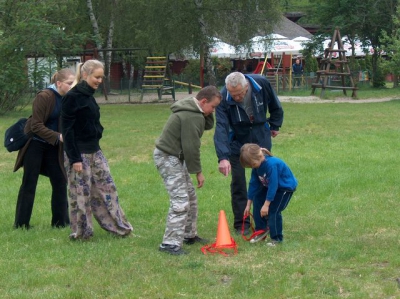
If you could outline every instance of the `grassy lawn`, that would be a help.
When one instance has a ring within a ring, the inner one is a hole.
[[[134,228],[133,236],[123,239],[113,237],[96,225],[94,238],[88,242],[72,242],[68,240],[69,228],[59,230],[50,228],[50,185],[47,178],[40,178],[31,224],[35,227],[29,231],[12,229],[16,200],[23,172],[12,173],[16,153],[8,153],[4,148],[0,152],[0,196],[2,203],[0,214],[0,298],[270,298],[400,298],[400,280],[399,195],[400,101],[360,104],[339,103],[307,104],[284,103],[285,119],[281,134],[273,140],[273,153],[287,162],[300,182],[288,208],[283,212],[285,243],[273,249],[262,243],[250,244],[231,232],[239,247],[236,256],[203,255],[199,245],[185,246],[190,255],[177,257],[158,252],[158,246],[162,239],[169,202],[165,189],[152,161],[154,144],[170,112],[168,104],[124,105],[101,105],[102,120],[105,130],[101,145],[108,160],[119,191],[121,204]],[[205,186],[197,191],[199,199],[199,235],[215,241],[219,211],[224,209],[230,225],[232,221],[229,191],[229,179],[219,174],[212,138],[214,132],[206,132],[203,138],[202,157]],[[28,116],[29,108],[0,117],[0,133],[21,116]]]

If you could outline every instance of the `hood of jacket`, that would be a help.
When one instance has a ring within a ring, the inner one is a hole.
[[[85,95],[91,96],[95,93],[95,89],[93,89],[85,80],[81,80],[76,86],[76,90],[81,93]]]
[[[170,108],[173,113],[179,112],[181,111],[202,112],[202,110],[199,105],[197,99],[193,97],[189,97],[178,101],[171,105],[171,108]]]

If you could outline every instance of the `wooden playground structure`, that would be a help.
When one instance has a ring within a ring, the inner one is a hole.
[[[316,88],[321,88],[321,92],[320,96],[323,97],[326,89],[337,89],[342,90],[344,95],[347,95],[346,90],[352,90],[352,96],[353,98],[357,97],[357,88],[354,83],[346,56],[346,50],[344,49],[342,39],[338,28],[336,28],[333,34],[329,47],[325,49],[324,56],[320,61],[319,70],[317,71],[317,75],[315,81],[312,85],[312,95],[314,95]],[[329,80],[331,76],[335,76],[339,77],[339,85],[335,86],[331,85]],[[334,59],[335,55],[339,58]],[[334,47],[337,42],[337,48]],[[333,54],[337,53],[337,55]]]
[[[143,95],[147,92],[156,92],[159,100],[162,100],[162,95],[171,95],[175,102],[175,90],[176,86],[183,86],[188,88],[189,95],[191,94],[193,88],[200,89],[203,87],[194,84],[171,79],[171,75],[168,66],[169,64],[167,56],[149,56],[146,60],[146,65],[144,70],[143,81],[141,87],[141,102],[143,99]],[[279,89],[286,90],[291,90],[293,87],[292,69],[293,59],[293,55],[284,53],[277,55],[272,52],[269,58],[266,56],[264,60],[258,62],[253,74],[261,74],[267,78],[277,93]],[[303,75],[301,79],[304,85],[304,79]]]
[[[259,61],[253,73],[256,74],[260,74],[267,77],[276,92],[281,88],[285,90],[287,89],[291,90],[293,85],[292,82],[292,63],[293,58],[292,54],[287,54],[283,53],[279,55],[276,55],[272,52],[270,58],[266,55],[264,61]]]
[[[142,103],[143,99],[144,93],[149,92],[156,91],[160,102],[162,99],[162,95],[170,94],[175,102],[175,85],[179,85],[188,87],[189,94],[193,93],[192,92],[192,88],[196,88],[201,89],[202,87],[194,84],[183,82],[171,79],[169,68],[168,59],[166,56],[149,56],[146,60],[146,65],[144,70],[143,81],[141,88],[141,95],[140,100]]]

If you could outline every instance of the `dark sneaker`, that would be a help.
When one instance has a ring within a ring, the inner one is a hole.
[[[251,238],[249,242],[252,243],[256,243],[260,241],[265,239],[267,237],[268,233],[268,231],[263,231],[263,232],[257,235],[256,235],[252,238]]]
[[[192,245],[196,243],[205,244],[206,244],[210,241],[207,239],[205,239],[198,236],[196,236],[192,238],[184,238],[183,243],[187,244],[188,245]]]
[[[165,244],[161,244],[159,247],[159,251],[165,252],[170,254],[173,255],[184,255],[188,253],[185,251],[180,247],[176,245]]]

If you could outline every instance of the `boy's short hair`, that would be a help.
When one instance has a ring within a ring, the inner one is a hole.
[[[196,96],[196,99],[199,100],[206,98],[208,103],[209,102],[212,101],[214,97],[218,97],[221,100],[222,97],[220,92],[215,86],[209,85],[211,86],[207,86],[201,89]]]

